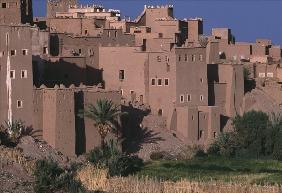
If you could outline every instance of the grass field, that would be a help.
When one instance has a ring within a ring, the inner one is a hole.
[[[254,160],[232,159],[217,158],[209,157],[204,158],[196,158],[192,160],[182,161],[156,161],[147,163],[143,170],[138,173],[139,176],[148,176],[164,180],[168,180],[177,181],[183,179],[191,180],[195,181],[218,181],[235,183],[252,184],[282,184],[282,162],[269,160]]]

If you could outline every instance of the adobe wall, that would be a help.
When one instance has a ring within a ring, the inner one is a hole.
[[[32,126],[33,122],[32,110],[33,108],[32,95],[33,84],[32,61],[31,36],[31,29],[27,26],[8,26],[0,25],[0,60],[1,70],[0,75],[1,79],[0,84],[1,88],[3,88],[0,94],[1,99],[0,102],[0,110],[1,108],[0,117],[1,122],[13,119],[16,120],[20,120],[24,121],[26,126]],[[23,50],[25,50],[25,55],[23,54]]]
[[[175,107],[176,89],[176,73],[175,56],[174,51],[170,52],[155,52],[149,53],[149,68],[148,75],[149,73],[148,82],[148,86],[149,88],[148,93],[149,97],[148,104],[150,105],[152,113],[156,115],[161,115],[166,118],[167,122],[167,128],[174,129],[177,128],[171,128],[171,120],[173,112]],[[155,82],[153,85],[153,81]],[[161,81],[160,83],[159,85],[159,81]]]
[[[103,72],[103,79],[105,82],[105,89],[116,89],[121,90],[123,97],[131,101],[140,101],[140,98],[143,98],[143,102],[146,102],[147,99],[145,90],[146,80],[148,83],[148,78],[146,78],[146,70],[148,70],[146,66],[148,59],[147,53],[142,53],[140,47],[99,47],[99,61],[100,67]],[[124,79],[120,79],[119,75],[120,70],[124,70]]]
[[[188,41],[197,42],[199,39],[199,35],[202,35],[203,33],[203,20],[199,18],[195,18],[197,19],[189,19],[188,22]]]
[[[49,19],[50,32],[53,33],[69,33],[77,35],[90,36],[96,36],[99,34],[101,34],[101,29],[96,27],[95,22],[96,20],[92,18],[52,18],[54,19]]]
[[[189,106],[208,105],[208,90],[207,75],[206,52],[206,48],[177,48],[176,51],[176,105],[179,106],[187,105]],[[180,100],[181,96],[184,96],[184,100],[182,103]],[[192,56],[195,56],[195,61],[192,61]],[[188,101],[187,96],[190,95],[191,99]],[[185,61],[185,55],[187,55],[187,61]]]
[[[19,24],[32,23],[33,19],[32,8],[32,0],[0,0],[0,24]]]
[[[93,91],[89,90],[83,92],[84,98],[84,108],[87,108],[88,103],[89,104],[93,104],[95,105],[98,99],[106,99],[110,100],[116,105],[120,105],[121,97],[120,93],[117,91]],[[94,122],[88,118],[85,118],[85,126],[86,152],[88,152],[94,148],[95,147],[100,145],[100,136],[98,133],[96,128],[94,128]]]

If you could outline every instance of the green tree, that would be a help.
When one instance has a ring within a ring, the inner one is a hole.
[[[22,121],[18,120],[14,120],[12,121],[5,121],[5,123],[0,127],[3,133],[6,135],[5,139],[1,139],[4,141],[6,141],[6,143],[11,143],[16,144],[18,143],[20,138],[22,137],[25,127]]]
[[[271,123],[267,114],[263,112],[259,111],[251,111],[246,113],[242,116],[237,115],[233,120],[233,124],[234,128],[237,133],[237,139],[240,146],[242,148],[246,150],[249,150],[249,153],[253,153],[258,158],[261,154],[264,155],[266,154],[266,137],[269,127]]]
[[[99,134],[101,138],[101,147],[104,148],[105,146],[105,139],[109,132],[116,131],[117,133],[117,127],[119,118],[122,114],[120,110],[119,106],[112,104],[114,103],[110,100],[104,99],[100,100],[97,100],[97,102],[95,105],[91,104],[87,105],[87,109],[84,111],[82,115],[93,120],[95,128],[97,128]]]

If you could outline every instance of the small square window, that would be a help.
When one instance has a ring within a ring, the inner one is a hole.
[[[184,95],[180,95],[180,103],[184,103]]]
[[[156,85],[156,79],[152,78],[151,81],[151,85],[154,86]]]
[[[15,70],[11,70],[10,73],[10,77],[11,79],[15,79]]]
[[[19,100],[17,100],[17,108],[23,108],[23,101]]]
[[[204,96],[202,95],[200,95],[200,101],[203,101],[204,100]]]
[[[169,79],[167,77],[165,80],[165,86],[168,86],[169,84]]]
[[[162,86],[162,79],[158,79],[158,86]]]
[[[199,61],[203,61],[203,55],[201,53],[199,56]]]
[[[189,94],[187,94],[187,101],[190,102],[191,100],[191,95]]]
[[[157,61],[160,62],[161,62],[161,56],[157,56]]]
[[[11,55],[11,56],[15,56],[16,54],[16,50],[12,50],[10,51]]]
[[[28,50],[27,49],[23,49],[22,52],[23,55],[28,55]]]
[[[21,78],[27,78],[27,70],[22,70],[21,73]]]
[[[3,8],[7,8],[7,3],[2,3],[1,6]]]
[[[124,70],[119,70],[119,78],[120,80],[124,80],[125,76]]]

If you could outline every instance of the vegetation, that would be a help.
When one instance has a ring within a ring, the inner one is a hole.
[[[18,143],[20,138],[22,137],[25,127],[22,121],[16,120],[11,122],[9,121],[5,121],[5,122],[0,128],[0,144],[2,144],[6,146],[16,146]]]
[[[149,176],[153,178],[156,177],[159,179],[166,180],[178,181],[182,179],[190,180],[195,181],[217,181],[237,183],[247,183],[251,184],[255,183],[260,184],[276,184],[274,183],[282,184],[282,163],[277,161],[261,160],[228,159],[220,157],[216,157],[208,156],[210,157],[199,158],[195,158],[191,160],[173,161],[156,161],[149,163],[145,166],[143,170],[138,173],[139,176]]]
[[[110,142],[104,145],[104,148],[100,147],[97,147],[92,150],[87,156],[88,161],[96,166],[100,168],[107,168],[110,176],[127,176],[131,174],[133,174],[140,170],[143,166],[143,161],[139,158],[135,156],[128,156],[122,153],[120,149],[118,148],[118,144],[112,140]]]
[[[259,186],[245,183],[228,183],[216,181],[210,179],[206,181],[202,181],[198,178],[194,181],[184,179],[175,182],[171,181],[164,181],[159,179],[147,177],[141,177],[135,176],[123,177],[107,178],[107,171],[103,169],[99,169],[93,166],[89,165],[80,169],[78,173],[77,178],[88,190],[95,191],[113,192],[136,193],[190,193],[194,192],[203,193],[201,192],[210,193],[236,193],[249,192],[272,193],[276,193],[281,192],[282,188],[278,185],[269,185]]]
[[[88,105],[88,109],[85,110],[81,115],[89,118],[93,120],[94,122],[94,126],[97,128],[101,138],[101,147],[103,148],[105,145],[105,139],[109,132],[114,131],[118,122],[118,120],[121,114],[120,108],[118,106],[114,105],[112,101],[105,99],[101,99],[103,100],[97,100],[97,101],[96,105],[90,104]]]
[[[59,167],[57,163],[51,160],[40,160],[36,162],[36,166],[34,172],[35,180],[34,191],[37,193],[53,193],[63,191],[61,192],[76,193],[85,193],[87,192],[83,187],[80,182],[75,179],[75,173],[77,169],[78,168],[70,168],[69,170],[65,170]]]
[[[272,115],[270,118],[266,113],[254,111],[251,111],[246,113],[242,116],[237,115],[233,120],[234,132],[226,133],[221,134],[211,146],[208,150],[208,153],[214,155],[220,155],[226,157],[235,157],[254,158],[258,159],[263,158],[282,160],[282,144],[281,140],[282,132],[282,118],[278,116]]]

